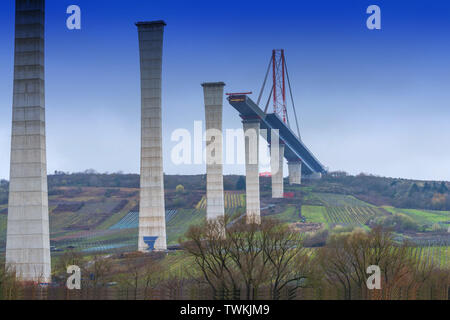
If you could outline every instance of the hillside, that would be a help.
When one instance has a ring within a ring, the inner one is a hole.
[[[321,180],[305,181],[303,185],[294,187],[286,185],[286,191],[293,194],[293,198],[271,199],[270,178],[261,178],[261,207],[263,216],[269,216],[290,224],[300,232],[316,232],[316,236],[309,239],[309,245],[316,246],[323,244],[328,233],[345,232],[357,227],[368,229],[375,224],[382,224],[393,229],[397,234],[399,240],[409,240],[420,246],[443,248],[444,253],[436,253],[445,264],[450,263],[448,256],[450,216],[448,184],[440,182],[425,182],[385,178],[362,175],[354,177],[339,173],[326,176]],[[49,200],[52,253],[57,255],[69,249],[89,253],[119,251],[132,251],[136,249],[139,204],[138,175],[84,173],[80,174],[58,174],[49,176]],[[165,176],[167,232],[169,245],[176,245],[190,226],[202,222],[206,214],[205,175],[191,176]],[[225,198],[226,212],[232,220],[237,219],[245,213],[245,193],[240,176],[225,176]],[[7,182],[3,181],[1,185],[0,222],[0,251],[4,253],[6,234],[7,194]]]

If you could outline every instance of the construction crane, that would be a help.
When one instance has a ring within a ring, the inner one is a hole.
[[[260,93],[256,104],[249,96],[252,92],[229,93],[227,99],[231,106],[236,109],[243,120],[259,120],[261,130],[265,130],[269,133],[273,130],[278,130],[279,134],[279,139],[284,143],[285,147],[284,157],[290,162],[295,163],[301,161],[301,166],[302,174],[306,175],[326,173],[327,170],[307,147],[300,137],[300,133],[296,111],[293,98],[284,50],[280,49],[273,51]],[[286,100],[287,97],[286,82],[288,87],[297,127],[297,134],[290,128],[289,121],[289,115]],[[259,106],[268,80],[270,72],[272,72],[272,84],[267,102],[264,110]],[[271,101],[272,103],[274,112],[267,112]],[[270,145],[272,139],[271,134],[267,134],[267,141]]]
[[[301,138],[297,114],[294,102],[287,66],[284,49],[273,49],[271,57],[260,93],[258,97],[257,104],[259,106],[270,72],[272,72],[272,84],[271,89],[264,111],[267,115],[268,108],[272,99],[273,105],[273,113],[277,114],[288,127],[291,128],[287,110],[286,95],[286,82],[287,82],[296,124],[298,137],[299,139]]]

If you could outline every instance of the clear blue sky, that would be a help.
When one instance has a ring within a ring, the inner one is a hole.
[[[204,173],[203,165],[175,166],[170,162],[171,132],[179,127],[192,130],[194,120],[204,120],[203,95],[200,83],[207,81],[225,81],[227,92],[244,91],[259,92],[272,48],[285,48],[304,141],[324,165],[331,170],[344,170],[354,174],[364,172],[386,176],[420,179],[450,180],[450,36],[450,1],[426,0],[389,0],[232,1],[46,0],[46,102],[48,170],[81,171],[90,168],[103,172],[125,171],[137,173],[139,169],[140,102],[139,63],[136,20],[166,20],[163,75],[163,100],[165,168],[166,173]],[[0,178],[8,178],[13,74],[14,14],[14,0],[0,1]],[[82,31],[70,31],[65,27],[66,9],[71,4],[80,5],[82,12]],[[381,7],[382,30],[369,31],[366,27],[366,7],[374,3]],[[239,128],[241,124],[237,112],[224,102],[224,128]],[[243,165],[225,167],[225,173],[244,173]]]

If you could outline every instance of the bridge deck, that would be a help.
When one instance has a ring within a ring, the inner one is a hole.
[[[271,143],[270,129],[278,129],[281,141],[285,143],[285,158],[289,161],[296,161],[301,160],[303,164],[302,169],[303,174],[319,173],[323,173],[326,171],[324,167],[315,157],[312,153],[305,145],[281,119],[276,113],[266,114],[246,95],[233,95],[227,98],[229,102],[240,114],[241,118],[246,119],[261,119],[261,129],[267,129],[267,139],[268,143]]]

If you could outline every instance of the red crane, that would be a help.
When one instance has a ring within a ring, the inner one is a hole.
[[[286,117],[287,113],[286,106],[286,99],[285,76],[285,58],[283,49],[275,49],[272,53],[272,61],[273,83],[273,107],[274,113],[276,113],[282,118],[284,123],[286,123]]]
[[[291,99],[291,102],[297,128],[298,137],[300,138],[300,133],[296,111],[292,94],[292,90],[288,73],[284,49],[274,49],[269,64],[263,84],[256,104],[259,106],[265,88],[269,73],[272,72],[272,82],[271,91],[269,95],[269,98],[265,107],[264,112],[267,113],[271,98],[273,102],[273,112],[279,115],[283,122],[287,124],[290,128],[289,117],[287,110],[287,105],[286,100],[287,96],[286,91],[286,82],[287,82]]]

